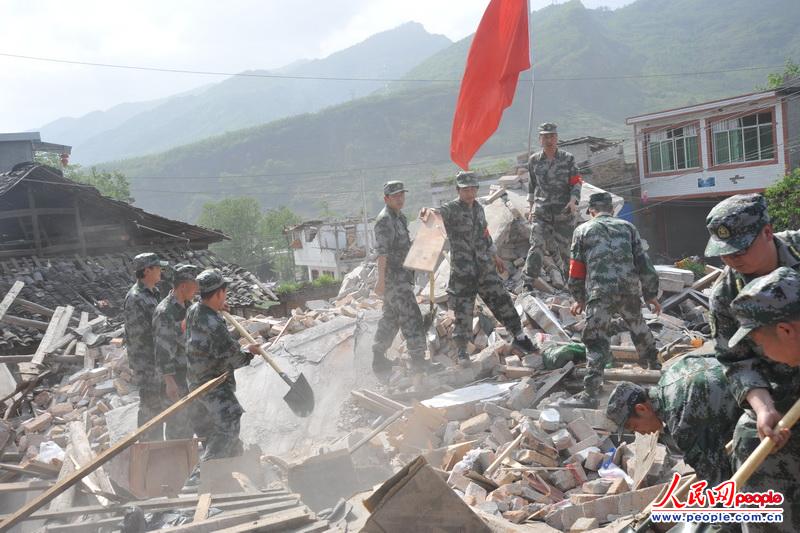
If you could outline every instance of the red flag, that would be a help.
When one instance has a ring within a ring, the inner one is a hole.
[[[464,170],[468,169],[469,162],[480,147],[497,129],[504,109],[511,105],[520,73],[530,68],[527,0],[491,0],[484,14],[471,44],[454,117],[451,139],[451,159]]]

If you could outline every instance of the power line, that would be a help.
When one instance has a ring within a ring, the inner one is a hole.
[[[16,59],[106,68],[179,74],[273,79],[335,81],[372,82],[446,83],[460,83],[461,79],[438,79],[357,77],[335,76],[309,76],[247,72],[238,72],[210,71],[105,63],[26,55],[0,52],[0,56]],[[783,68],[783,65],[765,65],[763,66],[737,67],[728,69],[649,74],[636,74],[613,76],[593,76],[536,78],[536,82],[583,81],[593,81],[625,79],[644,79],[674,77],[711,75],[747,71],[756,71]],[[531,81],[522,77],[519,81]]]

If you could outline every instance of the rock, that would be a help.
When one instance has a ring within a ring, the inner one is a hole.
[[[569,448],[575,445],[575,441],[570,433],[565,429],[561,429],[551,435],[552,441],[554,446],[556,450],[561,451]]]
[[[53,414],[46,412],[38,416],[29,420],[22,424],[22,428],[26,434],[37,433],[47,428],[50,424],[53,418]]]
[[[520,410],[531,407],[531,404],[536,394],[536,390],[532,378],[526,377],[511,389],[509,399],[507,402],[507,407],[513,410]]]
[[[542,411],[539,417],[539,422],[542,429],[549,432],[558,430],[561,420],[559,412],[555,409],[551,408],[547,408]]]
[[[509,429],[505,419],[497,419],[491,424],[490,429],[492,436],[497,443],[497,444],[502,445],[514,440],[514,436]]]
[[[490,427],[492,420],[490,416],[486,413],[482,413],[460,423],[460,431],[465,435],[474,435],[486,431]]]
[[[68,402],[53,404],[48,410],[49,413],[56,417],[60,417],[69,413],[73,410],[73,404]]]
[[[576,533],[588,531],[599,527],[599,522],[597,518],[591,518],[583,517],[577,519],[572,525],[569,529],[569,533]]]
[[[601,478],[594,480],[585,482],[581,487],[582,492],[590,494],[606,494],[608,490],[612,483],[612,480]]]
[[[486,502],[487,493],[485,489],[473,482],[470,482],[464,491],[464,501],[469,505],[474,506],[481,505]]]

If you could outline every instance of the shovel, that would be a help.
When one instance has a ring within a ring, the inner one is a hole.
[[[259,353],[280,377],[289,385],[290,389],[283,398],[293,412],[300,417],[306,417],[310,415],[314,408],[315,401],[313,391],[308,382],[302,373],[293,382],[288,376],[267,353],[264,349],[259,346]],[[239,333],[244,338],[251,344],[256,344],[256,342],[245,328],[240,325],[229,313],[222,311],[223,316]],[[279,334],[274,340],[272,344],[274,345],[287,329],[294,317],[291,317]]]
[[[737,490],[744,485],[772,451],[777,443],[771,438],[767,436],[750,455],[734,474],[730,479],[736,483]],[[800,417],[800,399],[798,399],[791,408],[782,418],[777,424],[775,429],[791,429]],[[653,524],[649,516],[636,527],[629,525],[622,529],[621,533],[642,533],[648,530]],[[699,532],[707,531],[712,524],[703,523],[697,526],[693,526],[692,531]],[[686,487],[688,490],[688,483]]]

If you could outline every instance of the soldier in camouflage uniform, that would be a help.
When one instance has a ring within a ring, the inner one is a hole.
[[[153,314],[160,298],[156,286],[161,278],[161,269],[168,264],[160,260],[155,253],[143,253],[134,257],[133,266],[137,282],[129,289],[124,301],[123,314],[128,360],[135,381],[139,388],[140,400],[138,414],[138,425],[141,426],[163,410],[163,397],[155,361],[154,338],[152,326]],[[143,436],[143,440],[163,440],[163,431],[159,432],[157,427]]]
[[[800,367],[800,273],[787,267],[780,267],[771,273],[755,280],[744,287],[732,303],[732,310],[740,326],[729,342],[729,346],[735,346],[740,340],[749,335],[756,345],[760,346],[766,357],[792,367]]]
[[[608,339],[614,313],[619,314],[630,330],[631,338],[641,359],[652,369],[659,368],[655,341],[641,314],[640,295],[660,313],[660,307],[657,300],[659,278],[647,254],[643,249],[637,229],[630,222],[612,216],[612,199],[610,193],[595,193],[590,196],[588,212],[593,218],[576,229],[573,237],[568,284],[569,290],[575,301],[571,311],[577,315],[585,310],[586,322],[581,338],[587,349],[588,371],[584,379],[585,390],[567,405],[596,407],[603,378],[605,364],[611,360],[610,344]]]
[[[735,195],[717,204],[707,216],[706,223],[710,236],[705,255],[709,257],[719,256],[727,266],[712,289],[710,300],[712,333],[715,343],[716,358],[723,364],[734,397],[745,410],[734,431],[735,467],[740,466],[760,442],[759,436],[767,435],[797,398],[800,390],[800,369],[769,360],[750,338],[743,338],[734,345],[730,342],[741,325],[731,310],[731,304],[746,284],[781,267],[800,271],[800,231],[773,232],[764,197],[758,194]],[[761,491],[771,489],[782,492],[786,499],[783,525],[757,526],[750,524],[749,529],[755,531],[800,531],[800,484],[797,479],[800,472],[800,432],[794,432],[784,449],[768,458],[746,485],[745,491]]]
[[[472,172],[459,172],[456,178],[456,185],[459,198],[446,203],[435,209],[442,217],[450,245],[450,276],[447,290],[449,306],[455,315],[454,340],[457,346],[459,363],[465,366],[470,362],[466,347],[471,336],[475,298],[478,294],[497,319],[513,336],[512,347],[524,353],[534,350],[533,344],[523,332],[520,319],[498,273],[506,271],[504,262],[498,255],[488,228],[483,207],[476,200],[478,185],[477,177]],[[427,216],[427,207],[420,210],[420,217],[424,220]]]
[[[225,381],[198,399],[208,416],[208,433],[201,461],[235,456],[242,453],[242,443],[239,438],[240,420],[243,410],[235,395],[236,384],[234,374],[236,368],[247,366],[258,349],[258,345],[252,344],[244,350],[228,331],[225,320],[218,311],[227,310],[226,300],[228,280],[217,269],[207,269],[197,277],[201,299],[188,309],[186,319],[186,349],[189,386],[193,390],[210,380],[227,372],[229,377]],[[199,464],[187,482],[188,487],[199,483]]]
[[[406,341],[413,368],[421,371],[425,364],[426,342],[423,329],[423,319],[413,291],[413,272],[403,268],[403,264],[411,245],[407,220],[402,211],[404,205],[406,189],[401,181],[389,181],[384,186],[384,200],[386,205],[376,219],[374,229],[378,270],[378,278],[375,292],[383,298],[383,314],[378,324],[373,347],[373,370],[378,374],[384,374],[391,370],[391,362],[384,356],[400,329]]]
[[[532,290],[534,281],[540,276],[542,265],[542,257],[545,247],[550,247],[553,260],[565,273],[569,256],[569,246],[576,223],[577,206],[581,195],[582,179],[573,155],[558,148],[557,124],[545,123],[540,126],[539,136],[543,150],[535,153],[531,156],[528,165],[530,175],[528,200],[530,208],[529,217],[531,221],[530,246],[526,261],[524,286],[528,290]]]
[[[172,280],[173,288],[165,298],[156,307],[153,317],[153,325],[156,366],[163,380],[165,407],[178,400],[188,393],[187,364],[185,349],[185,323],[186,311],[198,289],[196,278],[201,269],[193,265],[181,264],[175,266]],[[166,423],[166,434],[168,439],[180,439],[191,438],[194,433],[192,419],[202,423],[202,416],[198,416],[196,407],[200,404],[196,402],[169,418]]]
[[[618,425],[620,435],[625,430],[642,433],[663,432],[661,440],[675,452],[683,454],[685,462],[693,467],[699,478],[714,486],[730,478],[732,474],[731,461],[725,450],[726,444],[732,436],[737,420],[743,412],[731,394],[721,365],[715,359],[698,356],[686,356],[669,366],[663,373],[657,385],[648,389],[629,382],[621,382],[611,394],[606,410],[607,416]]]

